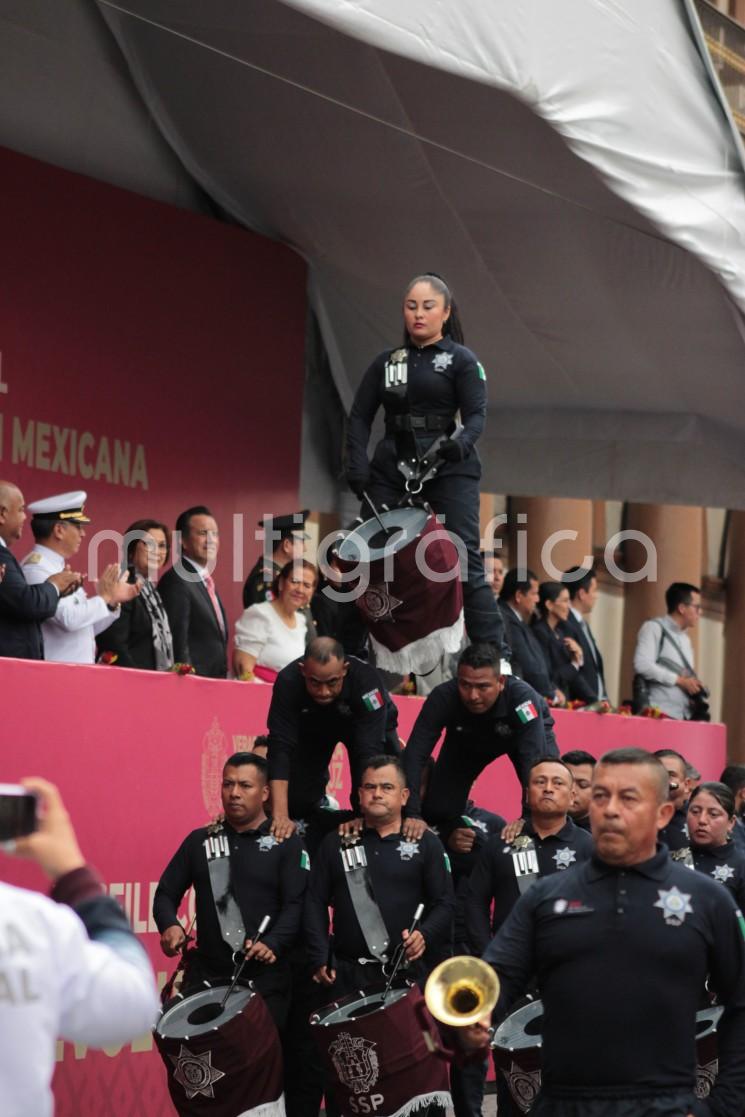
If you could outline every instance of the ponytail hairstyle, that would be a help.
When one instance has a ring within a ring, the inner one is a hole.
[[[443,327],[443,336],[449,336],[455,343],[464,344],[464,334],[457,306],[446,281],[439,275],[433,272],[428,272],[415,277],[410,281],[405,290],[405,297],[417,283],[422,282],[428,283],[436,293],[442,296],[445,302],[445,307],[450,309],[450,314]],[[408,333],[404,330],[404,345],[408,346],[410,340]]]

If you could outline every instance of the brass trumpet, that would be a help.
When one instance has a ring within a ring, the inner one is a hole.
[[[454,1027],[466,1027],[475,1023],[493,1010],[499,997],[500,983],[492,967],[480,959],[469,956],[456,956],[441,963],[432,971],[426,983],[424,993],[426,1004],[432,1015],[441,1022]]]

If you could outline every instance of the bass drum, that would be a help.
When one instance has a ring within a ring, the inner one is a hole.
[[[537,1000],[521,1007],[508,1016],[496,1031],[492,1043],[495,1065],[504,1079],[513,1102],[521,1113],[527,1113],[539,1093],[541,1082],[541,1061],[543,1006],[541,1001]],[[696,1013],[696,1076],[695,1093],[697,1098],[707,1098],[713,1087],[718,1071],[716,1028],[723,1011],[722,1007],[708,1007]]]
[[[357,583],[364,588],[356,602],[369,628],[378,667],[400,673],[427,673],[436,666],[443,654],[459,651],[463,635],[463,600],[458,549],[435,515],[427,508],[414,506],[380,513],[384,531],[376,518],[365,521],[346,536],[337,547],[339,564],[346,573],[359,572],[360,582],[345,582],[345,591],[351,593]]]
[[[261,996],[250,987],[236,986],[225,1007],[220,1006],[229,986],[211,986],[204,982],[204,988],[184,998],[179,997],[165,1008],[154,1030],[154,1039],[168,1072],[168,1088],[174,1106],[180,1117],[198,1117],[219,1112],[220,1117],[247,1117],[261,1106],[261,1117],[285,1117],[281,1048],[275,1025]]]
[[[543,1006],[539,999],[526,1004],[512,1012],[496,1030],[492,1042],[495,1067],[502,1077],[514,1105],[520,1113],[528,1113],[538,1094],[541,1083],[541,1062]]]
[[[310,1021],[340,1110],[344,1117],[357,1117],[361,1114],[379,1117],[401,1116],[429,1105],[451,1107],[447,1058],[440,1047],[437,1026],[426,1007],[423,996],[416,986],[392,989],[384,1000],[384,986],[374,986],[364,992],[353,993],[313,1014]]]

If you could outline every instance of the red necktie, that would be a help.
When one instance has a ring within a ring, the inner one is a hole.
[[[211,575],[207,574],[204,577],[204,581],[213,606],[214,610],[221,632],[225,635],[225,625],[222,612],[216,592],[214,580]]]

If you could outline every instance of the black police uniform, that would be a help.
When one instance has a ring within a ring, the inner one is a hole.
[[[580,866],[538,881],[523,895],[484,954],[503,982],[496,1014],[503,1015],[535,974],[544,1004],[542,1055],[542,1092],[530,1113],[536,1117],[684,1117],[688,1114],[739,1117],[745,1107],[745,951],[743,921],[726,890],[708,878],[670,860],[667,849],[659,845],[655,856],[637,865],[616,868],[595,857]],[[694,1099],[696,1014],[707,977],[725,1010],[718,1027],[719,1074],[710,1096],[704,1102]]]
[[[435,953],[449,938],[454,905],[449,861],[438,838],[427,830],[419,841],[406,841],[401,832],[380,837],[375,829],[363,828],[362,835],[371,886],[389,937],[389,959],[401,939],[401,931],[410,928],[418,904],[425,903],[425,911],[419,926],[427,947],[422,963],[408,969],[409,976],[420,978],[428,956]],[[341,840],[337,832],[326,836],[314,860],[304,908],[304,928],[309,958],[314,972],[329,962],[329,907],[333,908],[334,947],[332,964],[337,974],[335,985],[324,993],[329,1000],[380,981],[383,977],[381,965],[372,958],[353,906],[341,858]]]
[[[577,827],[589,833],[591,832],[591,826],[589,813],[579,817],[572,817],[572,820]]]
[[[731,893],[738,907],[745,912],[745,856],[730,839],[723,845],[716,847],[697,846],[693,842],[690,847],[695,869],[722,883]]]
[[[687,802],[683,808],[676,808],[670,822],[659,833],[659,838],[668,848],[671,852],[686,848],[690,845],[690,841],[687,823]]]
[[[467,581],[463,586],[466,629],[472,642],[488,641],[505,648],[502,622],[495,605],[490,586],[486,583],[480,551],[479,488],[481,465],[475,445],[484,428],[487,402],[486,378],[483,368],[471,351],[446,336],[437,342],[420,348],[410,343],[406,350],[407,385],[386,387],[386,363],[394,350],[388,350],[378,356],[366,372],[357,391],[349,417],[346,454],[348,481],[356,492],[365,489],[376,504],[398,505],[406,496],[404,478],[397,466],[398,459],[424,455],[436,437],[451,430],[457,411],[464,428],[450,451],[458,460],[441,460],[434,478],[425,483],[420,497],[437,513],[445,515],[445,527],[464,541],[468,559]],[[375,449],[372,462],[368,463],[367,449],[373,421],[381,405],[386,413],[386,434]],[[362,516],[369,518],[369,508],[363,505]]]
[[[501,755],[509,755],[521,785],[525,787],[531,763],[540,756],[559,756],[553,733],[553,720],[544,701],[525,681],[507,675],[504,687],[493,706],[481,714],[471,714],[460,700],[457,678],[436,686],[426,700],[412,730],[403,758],[410,794],[406,812],[409,817],[423,816],[427,821],[446,828],[453,825],[463,813],[472,784],[487,765]],[[445,738],[431,774],[424,804],[420,804],[419,791],[422,768],[445,729]]]
[[[740,817],[736,817],[735,821],[735,825],[732,832],[732,839],[736,847],[741,852],[745,853],[745,827]]]
[[[257,560],[248,575],[244,585],[242,598],[244,609],[256,604],[272,600],[272,583],[281,570],[281,566],[272,559],[267,566],[262,554]]]
[[[470,876],[466,897],[466,916],[470,945],[474,953],[481,955],[500,928],[519,898],[520,892],[513,862],[514,845],[505,843],[498,834],[486,844]],[[559,831],[541,838],[527,820],[521,835],[532,837],[539,869],[539,878],[563,871],[590,858],[592,854],[592,837],[568,819]],[[493,913],[490,920],[492,901]]]
[[[320,837],[337,824],[339,812],[322,811],[318,806],[324,796],[328,775],[328,766],[337,743],[342,742],[348,750],[354,801],[365,761],[382,753],[398,755],[397,711],[376,670],[351,656],[339,697],[326,706],[314,702],[308,691],[297,660],[280,671],[274,685],[268,717],[268,759],[270,780],[289,780],[288,803],[290,817],[308,823],[307,838],[312,853]]]
[[[243,969],[242,980],[252,981],[265,1000],[279,1028],[283,1027],[289,994],[289,970],[286,957],[300,929],[304,893],[309,877],[309,861],[299,837],[294,836],[280,844],[270,833],[270,820],[265,820],[257,829],[237,832],[226,822],[223,827],[230,843],[230,875],[233,894],[240,909],[247,938],[253,938],[264,916],[269,914],[271,922],[262,940],[278,957],[271,966],[252,959]],[[185,992],[190,992],[201,981],[231,981],[234,969],[231,949],[222,936],[212,891],[204,843],[209,829],[199,828],[188,835],[167,866],[156,889],[153,906],[155,921],[161,933],[178,922],[177,911],[185,892],[193,884],[195,889],[197,928],[197,950],[189,955]]]

